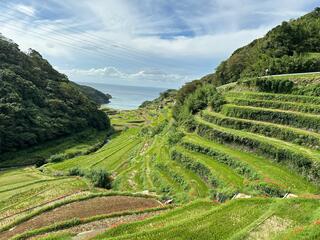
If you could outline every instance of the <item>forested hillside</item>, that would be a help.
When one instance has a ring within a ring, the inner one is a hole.
[[[90,127],[101,129],[109,128],[109,123],[105,113],[98,110],[97,104],[92,101],[62,74],[53,69],[51,65],[37,52],[32,50],[27,54],[21,52],[16,44],[1,36],[0,43],[0,147],[0,152],[18,149],[33,145],[62,136]]]
[[[292,20],[288,22],[284,22],[267,33],[265,37],[255,40],[248,45],[238,49],[234,52],[228,60],[222,62],[218,67],[215,74],[208,75],[205,80],[214,82],[216,84],[223,84],[236,81],[241,77],[245,77],[262,76],[266,74],[277,74],[301,72],[320,71],[320,60],[318,52],[320,51],[320,8],[316,8],[314,11],[296,20]]]
[[[99,105],[106,104],[110,103],[110,99],[113,97],[109,94],[105,94],[99,91],[94,88],[87,86],[74,83],[73,84],[80,89],[80,91],[97,104]]]

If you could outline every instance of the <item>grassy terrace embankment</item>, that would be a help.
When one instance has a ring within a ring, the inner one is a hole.
[[[128,239],[132,240],[137,239],[204,239],[274,239],[272,238],[283,239],[289,237],[293,239],[300,239],[300,236],[308,236],[308,239],[315,239],[319,234],[319,229],[316,220],[316,216],[319,210],[318,200],[291,199],[286,200],[266,199],[243,199],[239,200],[234,200],[222,205],[215,205],[211,203],[202,202],[201,205],[207,205],[207,208],[202,207],[205,211],[199,209],[199,203],[194,203],[181,209],[177,209],[150,219],[137,223],[127,224],[111,229],[104,234],[96,237],[95,239]],[[269,228],[270,224],[275,227]],[[181,212],[185,214],[177,214]]]

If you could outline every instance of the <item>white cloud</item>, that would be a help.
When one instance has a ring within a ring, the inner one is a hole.
[[[12,39],[19,44],[22,49],[34,48],[56,65],[61,66],[71,65],[67,75],[90,78],[94,81],[94,77],[107,77],[125,81],[160,81],[176,81],[177,85],[196,76],[211,72],[218,63],[232,53],[235,49],[244,45],[256,38],[261,37],[271,28],[282,21],[301,15],[306,11],[305,7],[314,4],[315,0],[302,1],[298,0],[268,0],[264,1],[244,0],[208,0],[160,1],[138,0],[93,0],[89,1],[67,0],[62,1],[48,0],[45,5],[38,1],[26,0],[24,4],[12,5],[12,11],[6,13],[13,17],[9,19],[0,15],[1,31],[3,35]],[[204,70],[198,71],[193,65],[202,66]],[[110,67],[100,68],[100,66],[115,66],[118,68]],[[49,17],[43,17],[43,10]],[[25,14],[26,18],[20,18],[21,14]],[[180,69],[186,69],[184,74]],[[160,69],[163,71],[153,70],[149,69]],[[82,69],[85,65],[88,69]]]
[[[22,4],[18,4],[14,6],[14,9],[21,13],[32,17],[36,15],[36,9],[34,7]]]
[[[130,84],[140,82],[147,86],[151,86],[155,83],[165,83],[169,84],[177,83],[181,84],[188,80],[192,80],[192,76],[182,75],[172,73],[168,73],[160,70],[153,69],[143,70],[136,72],[131,73],[123,72],[114,67],[107,67],[102,68],[80,69],[60,69],[56,67],[57,70],[69,76],[71,80],[79,82],[86,82],[109,83],[112,81],[123,82],[125,81]]]

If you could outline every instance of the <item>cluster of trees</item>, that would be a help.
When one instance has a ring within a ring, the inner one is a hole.
[[[110,189],[112,188],[112,182],[113,180],[110,174],[106,171],[102,169],[98,169],[84,170],[80,169],[82,168],[74,167],[76,168],[71,168],[68,173],[69,176],[79,176],[88,178],[92,183],[95,187]]]
[[[221,110],[222,105],[225,103],[225,100],[221,94],[217,91],[215,87],[210,84],[204,84],[200,81],[194,81],[184,85],[177,93],[176,103],[173,109],[173,117],[179,122],[187,122],[191,120],[193,115],[209,106],[214,110],[217,111]]]
[[[108,129],[110,125],[106,114],[98,110],[97,104],[90,100],[81,90],[68,80],[66,76],[54,70],[50,64],[37,52],[32,50],[27,54],[20,51],[17,45],[0,37],[0,152],[10,151],[30,146],[73,133],[88,127],[93,127],[99,129]]]
[[[139,108],[143,108],[155,106],[160,107],[164,106],[165,104],[169,102],[173,102],[176,96],[177,92],[177,90],[173,89],[169,89],[161,93],[159,97],[151,101],[144,101],[139,107]]]
[[[78,87],[80,91],[88,97],[98,105],[106,104],[110,103],[110,99],[113,97],[109,94],[105,94],[91,87],[83,85],[78,85],[80,84],[72,83],[77,87]]]
[[[296,20],[292,20],[288,22],[284,22],[270,31],[265,37],[256,40],[244,47],[240,48],[233,53],[229,59],[221,63],[216,70],[215,74],[210,74],[202,79],[208,82],[211,82],[217,85],[238,81],[241,77],[247,77],[262,76],[266,74],[276,74],[300,72],[305,72],[320,71],[320,58],[311,54],[320,52],[320,8],[316,8],[314,11]]]

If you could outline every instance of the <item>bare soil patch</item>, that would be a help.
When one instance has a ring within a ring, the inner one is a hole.
[[[35,229],[54,224],[55,223],[67,220],[74,218],[78,218],[82,219],[97,215],[108,214],[119,212],[141,210],[160,206],[160,204],[157,200],[138,197],[118,196],[112,196],[108,197],[99,197],[91,199],[78,202],[71,203],[60,207],[48,212],[44,213],[18,225],[14,228],[6,232],[0,233],[0,239],[8,239],[13,236],[27,231]]]
[[[144,213],[118,217],[105,219],[73,227],[66,230],[60,231],[62,233],[71,233],[76,235],[72,238],[75,240],[87,240],[92,238],[99,234],[100,234],[106,231],[107,229],[112,228],[118,226],[122,224],[129,223],[137,221],[140,221],[153,216],[163,211],[158,211],[156,212]],[[47,236],[49,234],[46,234],[35,237],[30,239],[38,239],[38,238]]]

